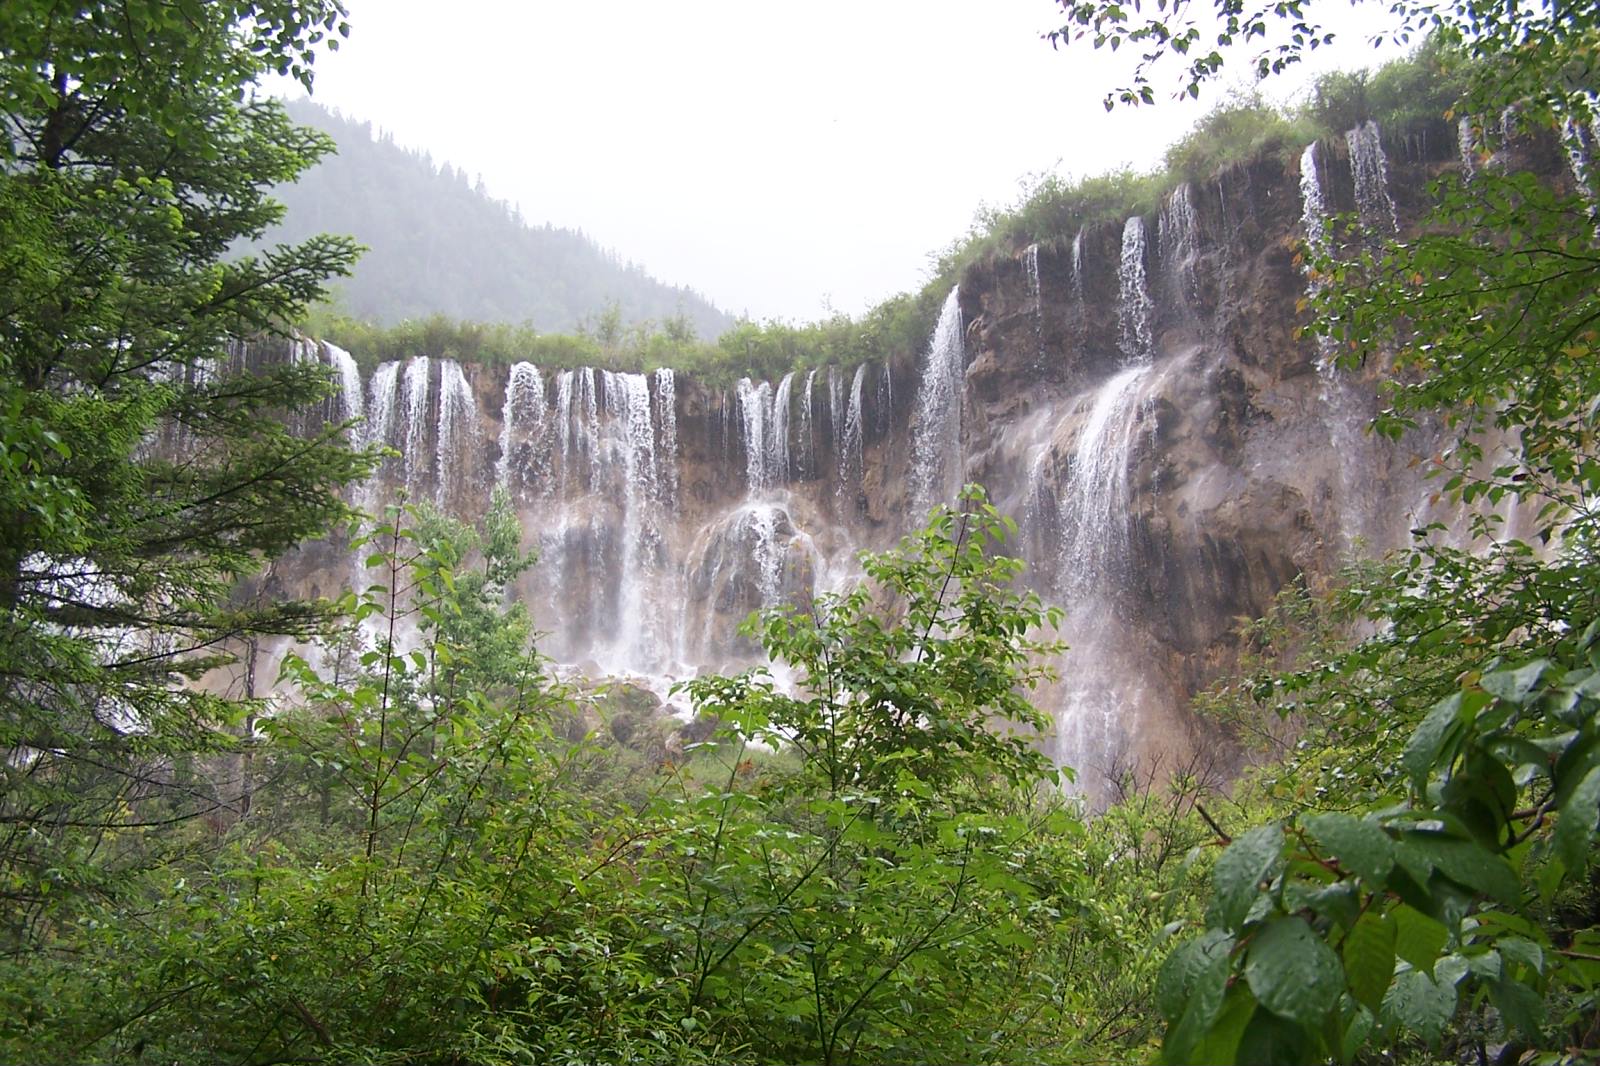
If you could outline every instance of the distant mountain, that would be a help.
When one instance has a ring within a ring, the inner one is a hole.
[[[369,248],[352,276],[335,286],[343,310],[357,317],[388,324],[438,313],[479,322],[529,323],[543,332],[571,332],[615,303],[625,324],[684,315],[702,338],[713,339],[733,324],[733,319],[692,290],[663,284],[581,233],[548,225],[530,226],[513,208],[470,186],[464,173],[396,145],[391,138],[305,99],[285,104],[295,121],[330,133],[340,151],[306,172],[297,183],[275,190],[288,209],[284,224],[268,234],[268,241],[297,240],[322,232],[349,234]]]

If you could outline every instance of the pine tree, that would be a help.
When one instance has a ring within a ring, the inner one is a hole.
[[[181,823],[228,801],[185,781],[185,760],[234,743],[226,727],[245,710],[191,683],[224,659],[228,640],[308,630],[325,612],[306,604],[230,605],[240,581],[305,538],[321,535],[348,513],[338,490],[370,467],[334,427],[296,435],[289,415],[324,397],[331,383],[316,361],[244,359],[246,341],[279,335],[358,254],[350,240],[325,237],[232,260],[229,247],[257,236],[281,214],[265,190],[292,178],[330,148],[326,137],[296,128],[256,83],[268,71],[291,75],[309,86],[314,52],[348,32],[339,0],[10,2],[0,9],[0,619],[0,940],[10,952],[39,947],[79,891],[104,889],[113,870],[149,859],[154,844],[138,827]]]

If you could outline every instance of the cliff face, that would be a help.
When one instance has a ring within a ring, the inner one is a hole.
[[[1299,168],[1268,161],[1174,193],[1157,216],[1099,228],[985,263],[964,276],[917,364],[828,368],[714,391],[666,370],[645,374],[478,367],[421,359],[383,366],[363,383],[344,354],[324,345],[320,356],[342,367],[345,397],[329,415],[364,415],[364,436],[402,451],[361,494],[365,506],[378,506],[401,486],[467,517],[480,512],[496,482],[509,488],[540,561],[515,592],[534,607],[547,653],[588,673],[670,679],[752,663],[755,650],[732,635],[750,610],[843,586],[856,575],[855,552],[888,547],[964,481],[982,482],[999,507],[1019,520],[1029,582],[1068,611],[1060,683],[1041,695],[1058,726],[1041,744],[1080,770],[1091,793],[1116,769],[1213,755],[1217,747],[1185,710],[1190,696],[1232,662],[1238,622],[1261,614],[1289,580],[1331,573],[1349,551],[1380,551],[1404,541],[1428,502],[1414,459],[1427,439],[1390,448],[1360,433],[1374,408],[1376,367],[1351,376],[1332,373],[1314,341],[1294,336],[1307,281],[1295,257],[1296,244],[1329,212],[1359,212],[1369,233],[1382,237],[1419,216],[1426,179],[1457,156],[1443,129],[1382,150],[1374,128],[1306,152]],[[308,555],[295,582],[365,580],[353,559],[334,577],[327,548]]]

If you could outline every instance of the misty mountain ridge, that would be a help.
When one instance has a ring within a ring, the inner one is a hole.
[[[543,332],[574,332],[615,304],[625,324],[684,317],[701,338],[715,338],[735,320],[692,289],[663,283],[580,232],[551,225],[530,225],[515,208],[469,183],[465,172],[394,144],[393,136],[304,98],[284,102],[294,121],[329,133],[339,150],[305,172],[297,183],[280,186],[273,193],[288,209],[283,223],[269,231],[265,242],[298,241],[319,233],[349,234],[368,248],[352,275],[333,284],[334,301],[342,313],[386,325],[436,314],[480,322],[526,323]]]

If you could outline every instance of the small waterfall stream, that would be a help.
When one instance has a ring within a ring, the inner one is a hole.
[[[1199,225],[1189,183],[1185,182],[1177,187],[1163,205],[1158,220],[1158,245],[1165,275],[1164,281],[1173,299],[1188,313],[1193,313],[1199,301],[1199,288],[1196,270],[1199,253]]]
[[[403,377],[403,455],[406,487],[414,499],[418,497],[425,478],[433,464],[427,461],[432,458],[427,449],[430,359],[425,356],[416,356],[406,364]]]
[[[543,378],[533,364],[524,361],[513,364],[508,374],[499,443],[500,453],[496,463],[496,481],[517,495],[531,489],[548,491],[548,409]]]
[[[436,438],[437,447],[435,494],[439,506],[445,506],[453,493],[472,493],[477,486],[472,464],[482,442],[476,399],[460,365],[451,359],[440,362],[440,384]]]
[[[1151,358],[1154,346],[1152,319],[1154,307],[1149,291],[1145,261],[1146,241],[1143,219],[1137,215],[1127,219],[1124,227],[1118,276],[1119,281],[1118,328],[1119,347],[1125,364],[1145,362]]]
[[[1380,238],[1395,234],[1399,229],[1395,204],[1388,190],[1388,168],[1381,141],[1380,129],[1375,121],[1368,121],[1348,131],[1346,135],[1354,181],[1356,203],[1363,228],[1373,237]]]
[[[953,288],[944,303],[922,365],[922,373],[913,413],[911,469],[909,475],[912,520],[919,523],[935,504],[952,502],[961,474],[961,413],[965,366],[962,316],[959,303],[959,288]]]

